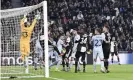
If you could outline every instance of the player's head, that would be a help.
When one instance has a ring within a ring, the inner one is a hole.
[[[26,27],[30,27],[30,22],[25,22],[24,25]]]
[[[30,27],[30,23],[29,16],[27,15],[25,20],[24,23],[25,28],[26,27]]]
[[[103,28],[103,32],[108,32],[109,30],[107,26],[104,26]]]
[[[62,40],[64,40],[64,35],[60,35],[59,38]]]
[[[73,32],[74,35],[78,34],[76,29],[74,29]]]
[[[70,36],[70,34],[68,30],[66,33],[66,36]]]
[[[100,28],[96,28],[95,30],[95,34],[101,34],[101,29]]]
[[[115,41],[115,37],[112,37],[112,41]]]

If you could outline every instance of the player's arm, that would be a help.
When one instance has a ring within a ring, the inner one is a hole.
[[[76,43],[80,42],[80,36],[77,36],[75,42]]]
[[[94,35],[90,41],[90,44],[93,45],[94,37]]]
[[[108,41],[105,39],[105,35],[106,34],[102,33],[102,37],[104,42],[106,43],[110,43],[110,41]]]
[[[22,28],[24,26],[24,22],[28,21],[27,20],[27,18],[25,14],[24,17],[21,19],[20,24]]]
[[[33,38],[30,40],[30,43],[37,39],[37,37]]]
[[[32,30],[34,28],[36,23],[37,23],[37,20],[39,20],[41,16],[40,12],[38,11],[37,10],[37,15],[35,15],[35,17],[31,25]]]
[[[34,28],[36,23],[37,23],[37,19],[35,17],[31,25],[32,30]]]

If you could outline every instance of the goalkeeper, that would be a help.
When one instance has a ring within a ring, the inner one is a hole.
[[[25,57],[29,56],[30,50],[30,41],[32,33],[33,30],[35,26],[38,19],[40,19],[40,14],[37,14],[34,19],[32,23],[30,25],[30,21],[27,21],[27,15],[24,15],[24,17],[21,21],[20,24],[21,28],[21,32],[20,43],[20,50],[21,54],[21,58],[24,62]]]

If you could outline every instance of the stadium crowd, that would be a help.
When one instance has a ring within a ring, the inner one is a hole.
[[[1,9],[9,9],[13,8],[11,4],[11,0],[1,0]]]
[[[101,28],[105,25],[108,26],[112,35],[112,37],[116,37],[117,40],[119,44],[118,45],[119,50],[131,50],[131,44],[133,41],[133,0],[48,0],[48,12],[49,20],[53,20],[54,22],[54,24],[49,27],[49,31],[51,32],[51,36],[55,39],[53,40],[57,40],[59,35],[62,34],[64,34],[71,29],[77,28],[80,33],[80,30],[82,30],[88,34],[93,33],[94,29],[98,27]],[[34,5],[39,3],[44,0],[22,0],[23,5],[21,6],[27,6]],[[11,0],[2,0],[2,9],[12,8],[11,5]]]
[[[133,0],[49,0],[48,3],[49,4],[48,9],[48,14],[50,19],[55,21],[55,24],[51,26],[51,28],[50,29],[54,38],[57,38],[57,35],[64,33],[72,28],[77,28],[79,31],[80,33],[80,30],[84,30],[89,36],[89,33],[93,33],[94,29],[97,27],[102,27],[106,24],[110,28],[110,32],[112,35],[112,37],[116,37],[117,40],[119,44],[119,46],[118,44],[119,50],[131,50],[131,43],[133,40]]]

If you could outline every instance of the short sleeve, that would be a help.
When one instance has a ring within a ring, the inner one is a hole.
[[[104,41],[105,41],[105,34],[103,33],[101,34]]]
[[[61,40],[60,39],[60,44],[63,45],[65,43]]]
[[[91,43],[94,39],[94,35],[91,40]]]
[[[76,36],[76,41],[79,41],[80,40],[80,36],[78,36],[80,35]]]
[[[67,38],[66,42],[70,42],[70,38]]]

